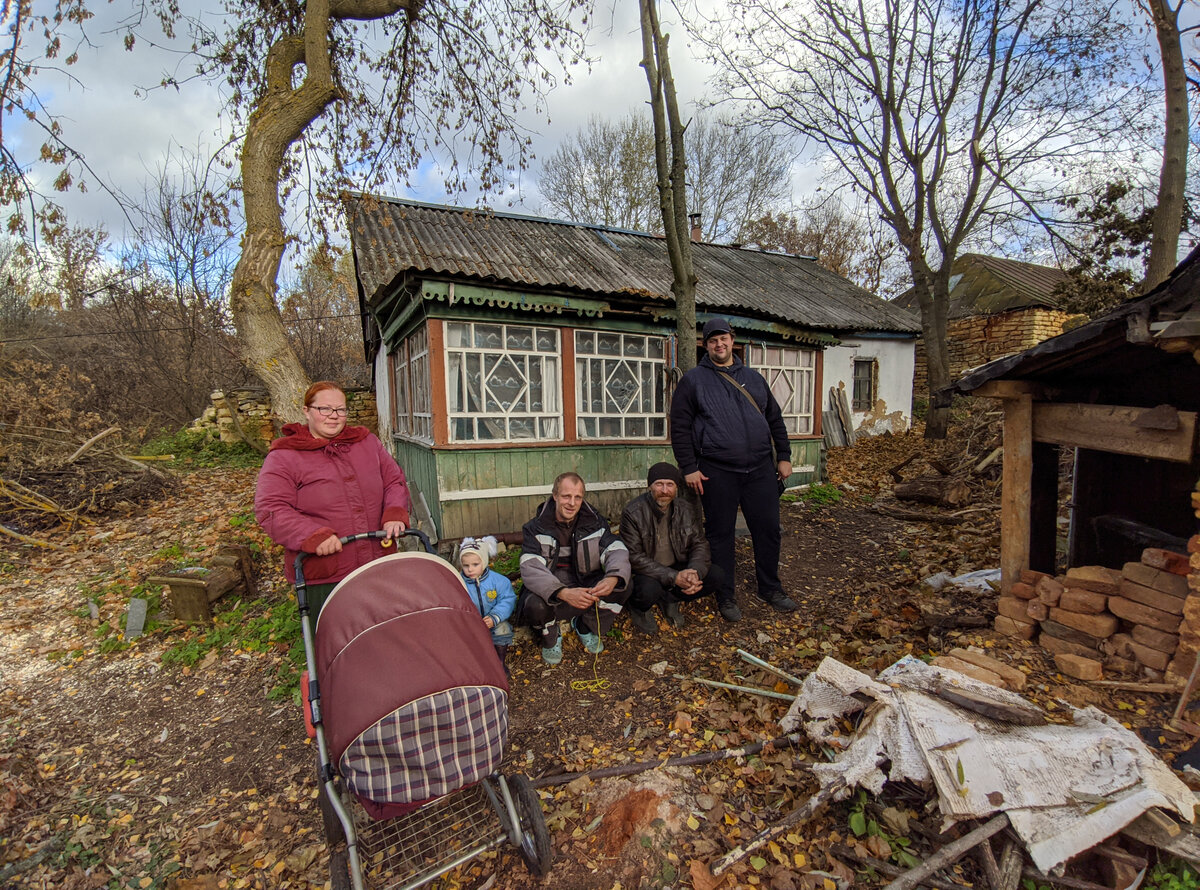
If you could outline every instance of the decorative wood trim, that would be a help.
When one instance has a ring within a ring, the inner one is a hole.
[[[1037,403],[1033,410],[1033,434],[1036,441],[1155,459],[1186,463],[1191,462],[1196,452],[1197,413],[1178,411],[1179,425],[1175,430],[1150,429],[1135,425],[1135,421],[1148,410],[1144,408],[1074,403],[1069,404]]]
[[[1026,394],[1016,398],[1006,398],[1004,404],[1001,521],[1001,591],[1007,595],[1023,570],[1029,568],[1029,558],[1033,456],[1033,403],[1031,395]]]
[[[449,423],[447,410],[446,369],[446,358],[444,344],[444,322],[434,319],[426,319],[427,328],[430,372],[431,398],[433,407],[433,433],[435,446],[444,446],[449,440]]]

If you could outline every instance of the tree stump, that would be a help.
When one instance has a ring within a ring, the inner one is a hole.
[[[248,547],[226,546],[219,549],[207,566],[198,566],[147,579],[149,583],[165,586],[177,619],[188,622],[212,622],[212,604],[233,591],[249,599],[256,595]]]

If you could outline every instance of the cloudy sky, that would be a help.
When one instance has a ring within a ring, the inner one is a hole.
[[[82,151],[94,174],[123,195],[135,198],[142,193],[144,183],[172,153],[199,151],[207,159],[231,133],[220,91],[210,82],[190,78],[189,59],[162,41],[140,40],[132,53],[125,50],[118,4],[93,4],[96,17],[88,25],[88,39],[78,43],[79,62],[59,73],[50,71],[39,81],[40,99],[62,122],[68,143]],[[611,0],[598,8],[593,19],[592,54],[598,60],[591,70],[574,69],[572,85],[557,88],[548,98],[547,115],[526,114],[526,124],[533,133],[537,159],[548,157],[562,139],[572,134],[593,114],[615,118],[644,105],[648,86],[638,62],[642,53],[636,3]],[[682,103],[704,97],[711,69],[692,55],[684,29],[672,20],[668,3],[663,9],[664,27],[671,35],[672,63]],[[70,192],[60,198],[72,222],[89,225],[102,223],[116,236],[126,225],[118,204],[92,179],[87,193]],[[463,202],[444,193],[436,165],[430,162],[417,171],[411,187],[391,190],[428,202]],[[22,159],[35,158],[41,135],[9,118],[4,127],[4,142]],[[536,187],[538,159],[508,198],[519,212],[538,212],[540,199]],[[165,72],[181,81],[178,87],[160,87]],[[34,168],[31,175],[44,181],[56,173]],[[153,28],[143,27],[140,31],[154,37]],[[64,41],[63,57],[73,48]]]

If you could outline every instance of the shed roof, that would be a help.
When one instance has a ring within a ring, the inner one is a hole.
[[[406,273],[611,298],[620,297],[672,305],[672,274],[664,238],[636,232],[500,212],[469,209],[357,194],[348,200],[351,236],[360,278],[368,304],[380,298]],[[691,244],[698,280],[696,299],[702,310],[746,314],[829,331],[869,331],[914,334],[920,331],[918,317],[827,270],[810,258],[697,242]]]
[[[1057,308],[1060,302],[1053,294],[1055,286],[1069,278],[1068,274],[1060,269],[1006,258],[967,253],[957,257],[953,262],[948,317],[954,319],[980,315],[990,315],[1022,308],[1039,307]],[[895,304],[915,311],[918,307],[915,291],[910,289],[896,299]]]
[[[955,392],[969,394],[987,382],[1000,379],[1036,381],[1051,384],[1077,384],[1083,381],[1104,379],[1134,381],[1154,363],[1179,360],[1189,374],[1196,367],[1190,356],[1169,356],[1154,347],[1156,334],[1171,336],[1170,322],[1195,318],[1200,311],[1200,250],[1199,246],[1175,269],[1167,280],[1143,297],[1127,301],[1099,317],[1021,352],[1000,358],[965,372],[958,380],[935,395],[935,401],[944,405]]]

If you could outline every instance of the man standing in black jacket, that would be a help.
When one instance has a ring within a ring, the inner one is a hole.
[[[715,317],[705,324],[702,335],[707,355],[682,378],[674,394],[671,411],[671,435],[673,451],[687,485],[699,495],[704,507],[706,532],[714,565],[725,575],[716,596],[721,616],[729,622],[741,619],[734,588],[734,538],[737,512],[740,505],[753,541],[758,596],[779,611],[794,611],[797,605],[783,592],[778,573],[781,538],[779,503],[780,485],[792,472],[790,445],[781,411],[763,376],[747,367],[734,355],[732,330],[727,320]]]

